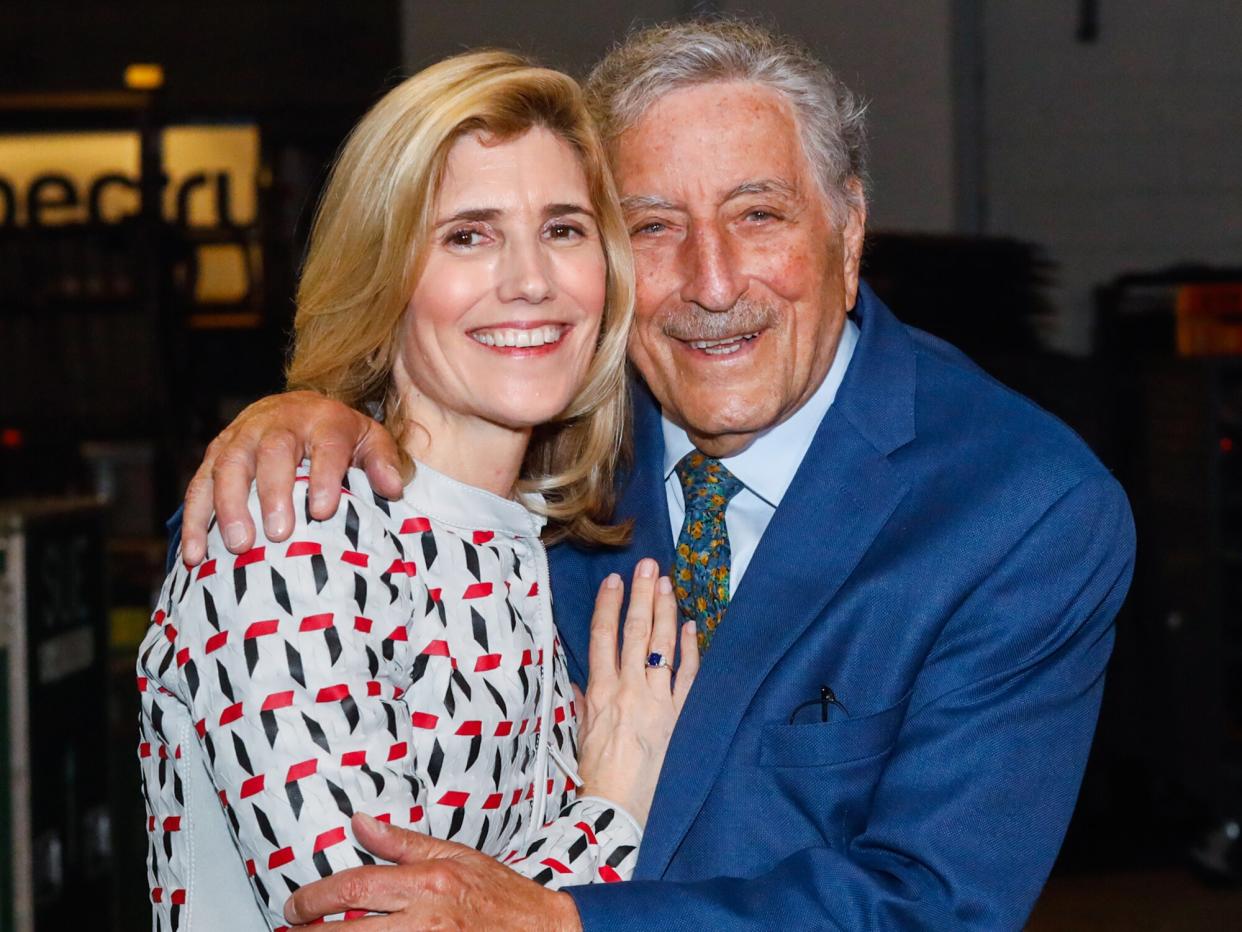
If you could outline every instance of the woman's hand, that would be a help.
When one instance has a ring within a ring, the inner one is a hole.
[[[623,581],[614,573],[601,584],[592,620],[587,691],[580,709],[579,771],[584,781],[578,795],[601,797],[622,807],[645,827],[663,760],[676,722],[700,664],[694,622],[683,624],[680,633],[681,658],[674,685],[671,666],[647,667],[648,657],[654,652],[671,662],[678,637],[677,609],[668,576],[659,575],[656,561],[645,558],[636,566],[619,655],[617,643],[618,618],[624,595]]]

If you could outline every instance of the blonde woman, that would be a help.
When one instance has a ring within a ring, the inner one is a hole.
[[[614,464],[624,448],[624,357],[634,287],[627,240],[599,141],[573,80],[505,53],[487,52],[442,61],[394,89],[358,124],[333,172],[317,219],[299,293],[289,383],[378,413],[416,468],[399,501],[374,494],[362,472],[349,472],[340,509],[326,520],[311,519],[306,480],[295,484],[296,526],[289,541],[231,555],[214,526],[204,563],[170,573],[138,661],[142,705],[140,758],[149,813],[151,894],[156,929],[250,930],[279,926],[289,893],[329,873],[374,861],[353,838],[355,814],[472,845],[547,886],[626,879],[633,866],[663,753],[698,663],[692,624],[679,631],[669,585],[649,559],[636,568],[619,662],[616,627],[624,587],[614,575],[597,600],[591,714],[579,748],[576,704],[553,626],[544,542],[564,538],[595,545],[622,541],[626,529],[609,525]],[[684,661],[673,687],[667,664],[679,641]]]

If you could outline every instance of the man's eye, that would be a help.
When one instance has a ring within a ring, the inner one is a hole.
[[[776,215],[765,209],[755,209],[747,212],[747,219],[761,222],[774,219]]]
[[[666,230],[666,225],[659,221],[651,221],[637,226],[631,230],[631,236],[643,234],[651,235],[661,233]]]

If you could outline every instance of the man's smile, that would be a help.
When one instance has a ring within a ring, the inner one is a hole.
[[[704,353],[710,356],[728,356],[742,351],[747,344],[757,339],[762,331],[752,331],[752,332],[716,339],[689,340],[680,338],[675,338],[691,349]]]

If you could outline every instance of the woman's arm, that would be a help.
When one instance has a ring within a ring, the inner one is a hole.
[[[267,542],[237,557],[225,550],[218,525],[209,532],[207,559],[192,570],[178,564],[166,584],[161,604],[166,635],[176,649],[176,668],[165,670],[160,679],[189,706],[214,782],[229,815],[250,879],[274,924],[282,924],[282,908],[290,890],[336,871],[375,861],[356,846],[348,823],[357,810],[398,825],[419,827],[423,792],[410,767],[412,717],[402,694],[413,661],[404,626],[412,606],[410,576],[388,570],[403,557],[400,541],[383,530],[370,503],[344,493],[338,513],[323,521],[308,520],[306,481],[297,481],[293,495],[299,521],[290,540],[277,544]],[[257,494],[251,493],[251,513],[258,514]]]

